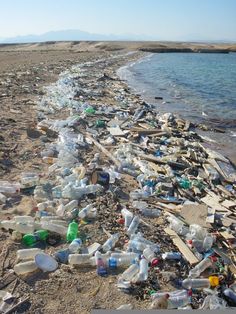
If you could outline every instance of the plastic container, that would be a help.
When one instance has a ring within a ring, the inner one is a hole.
[[[18,222],[27,224],[28,223],[33,224],[34,222],[34,218],[31,216],[14,216],[14,220],[18,223]]]
[[[139,225],[140,221],[139,217],[137,216],[135,216],[132,221],[127,231],[128,235],[131,235],[135,233]]]
[[[72,265],[81,265],[79,266],[86,265],[90,265],[92,264],[90,259],[91,255],[89,254],[70,254],[68,260],[69,264]]]
[[[29,261],[21,263],[20,263],[14,266],[14,272],[18,275],[23,275],[34,271],[38,268],[35,262],[36,261]]]
[[[79,251],[82,245],[82,240],[79,238],[77,238],[73,240],[70,244],[68,248],[71,253],[75,253]]]
[[[0,193],[0,204],[5,204],[7,200],[7,198],[4,194]]]
[[[148,277],[148,269],[149,269],[148,265],[148,261],[144,258],[142,258],[140,262],[140,268],[138,276],[138,280],[137,280],[138,282],[142,281],[146,281]]]
[[[68,242],[72,242],[73,240],[77,238],[78,232],[78,223],[77,223],[74,221],[70,223],[68,227],[66,238]]]
[[[188,279],[183,280],[182,285],[184,288],[189,289],[199,289],[210,288],[210,283],[209,279],[192,279],[188,278]]]
[[[30,249],[22,249],[17,251],[17,260],[27,260],[34,259],[35,255],[42,252],[41,249],[37,248],[34,248]]]
[[[32,233],[33,233],[35,229],[34,224],[28,223],[26,223],[16,222],[15,226],[15,230],[23,234]]]
[[[182,295],[178,296],[172,296],[168,298],[168,309],[175,309],[185,306],[191,302],[191,297],[189,296],[183,296],[185,295],[181,296]]]
[[[125,226],[127,229],[130,225],[133,218],[133,213],[128,210],[125,208],[121,210],[122,217],[125,219]]]
[[[119,233],[115,233],[117,234],[113,234],[103,245],[102,248],[104,252],[110,251],[114,246],[115,248],[115,246],[119,239]]]
[[[13,220],[4,220],[0,222],[0,227],[3,228],[7,230],[15,230],[16,226],[16,222]]]
[[[136,263],[131,265],[130,265],[128,269],[121,275],[122,280],[127,281],[131,281],[133,277],[134,278],[139,272],[140,268],[138,264]]]
[[[63,226],[57,225],[50,222],[42,222],[42,224],[41,225],[43,229],[53,232],[57,233],[64,236],[67,234],[67,228]]]

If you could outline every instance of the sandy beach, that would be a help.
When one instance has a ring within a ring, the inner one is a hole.
[[[158,44],[150,43],[82,43],[67,43],[58,43],[15,45],[1,45],[0,51],[0,180],[12,181],[19,181],[22,172],[36,172],[41,174],[43,183],[48,181],[48,164],[43,163],[40,153],[45,149],[45,144],[54,142],[57,136],[53,131],[43,132],[37,128],[38,120],[38,102],[46,93],[45,87],[57,81],[61,73],[70,69],[75,65],[91,61],[92,67],[85,68],[83,77],[77,79],[81,87],[80,92],[75,96],[76,100],[90,103],[95,106],[110,106],[119,107],[121,102],[120,96],[122,91],[125,100],[137,107],[143,105],[143,99],[138,95],[133,94],[125,82],[120,80],[116,72],[119,68],[144,56],[149,52],[154,52],[164,49],[219,49],[235,51],[236,46],[222,45],[191,45],[162,43]],[[141,283],[136,289],[134,294],[126,294],[117,289],[117,274],[103,278],[97,275],[94,269],[89,268],[81,271],[62,263],[59,269],[51,273],[35,273],[26,277],[17,276],[11,271],[16,263],[16,251],[22,247],[19,241],[14,241],[7,231],[1,230],[0,235],[0,272],[0,287],[29,299],[18,308],[21,313],[90,313],[92,309],[116,309],[121,305],[130,303],[137,309],[147,309],[150,305],[150,299],[146,291],[154,289],[154,283],[150,281],[145,285]],[[120,231],[122,245],[127,240],[123,233],[123,226],[118,223],[120,204],[128,205],[127,200],[120,201],[114,191],[97,197],[96,201],[99,209],[98,217],[94,224],[86,224],[82,231],[88,235],[88,243],[95,239],[98,243],[103,243],[107,236],[104,229],[112,233]],[[12,218],[16,215],[34,215],[37,204],[33,197],[32,191],[26,191],[19,195],[12,197],[8,203],[0,206],[0,220]],[[146,223],[142,228],[145,236],[155,242],[163,238],[163,249],[175,250],[175,246],[163,231],[164,217],[152,219],[143,218]],[[118,189],[126,192],[138,187],[138,183],[128,175],[123,175]],[[68,118],[69,110],[65,107],[47,115],[48,119],[55,120]],[[89,148],[87,152],[82,154],[84,164],[88,164],[98,150]],[[64,248],[65,244],[60,244],[56,247],[52,246],[46,248],[47,253],[52,254],[60,248]],[[168,289],[170,283],[160,279],[158,284],[163,288]],[[94,121],[88,117],[88,127],[92,128]],[[151,280],[157,276],[152,268]],[[183,276],[189,271],[189,265],[183,271]],[[181,272],[180,267],[175,265],[175,269]],[[124,144],[129,141],[122,138]],[[130,139],[137,138],[131,134]],[[108,122],[109,118],[102,117]],[[235,219],[234,213],[230,218]],[[129,110],[122,108],[123,112]]]

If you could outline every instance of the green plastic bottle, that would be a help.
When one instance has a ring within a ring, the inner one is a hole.
[[[95,114],[96,112],[96,111],[93,107],[89,107],[85,109],[85,113],[88,114]]]
[[[96,127],[99,128],[105,128],[106,124],[105,126],[105,121],[101,120],[97,120],[96,123]]]
[[[39,230],[31,234],[27,234],[23,236],[22,241],[24,245],[29,246],[34,246],[37,242],[41,241],[45,241],[48,238],[49,234],[47,230]]]
[[[68,242],[72,242],[73,240],[77,238],[78,230],[78,223],[77,223],[74,221],[70,223],[68,227],[67,234],[67,236],[66,237]]]

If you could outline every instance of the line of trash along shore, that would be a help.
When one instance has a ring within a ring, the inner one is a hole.
[[[57,82],[45,88],[45,93],[38,102],[38,122],[37,129],[44,148],[41,152],[42,162],[47,166],[46,171],[23,172],[18,182],[0,181],[0,195],[1,213],[11,199],[20,195],[28,195],[34,198],[36,205],[32,215],[15,215],[12,219],[0,220],[0,227],[18,246],[12,272],[19,277],[30,276],[36,272],[55,272],[64,263],[82,273],[86,269],[93,269],[100,277],[117,276],[116,289],[133,296],[134,300],[138,296],[148,301],[147,309],[223,309],[236,307],[236,213],[236,170],[230,159],[204,145],[208,139],[197,134],[195,125],[170,113],[159,114],[155,107],[143,101],[139,95],[134,95],[113,69],[115,60],[126,59],[127,55],[118,56],[76,65],[61,74]],[[0,313],[7,313],[27,299],[16,299],[14,293],[1,289],[0,294]],[[119,309],[133,309],[135,304],[120,304]],[[59,112],[66,112],[63,119],[56,119]],[[106,96],[107,103],[100,102]]]

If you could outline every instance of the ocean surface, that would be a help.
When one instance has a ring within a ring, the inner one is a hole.
[[[221,128],[225,129],[226,134],[212,133],[211,134],[201,133],[211,137],[218,145],[219,150],[223,150],[236,160],[236,72],[236,53],[225,54],[199,53],[161,53],[159,54],[151,54],[136,62],[119,69],[118,73],[122,79],[126,80],[131,88],[137,93],[141,94],[147,102],[156,106],[160,112],[172,112],[193,122],[203,123],[209,126]],[[155,99],[155,97],[160,97],[163,99]]]

